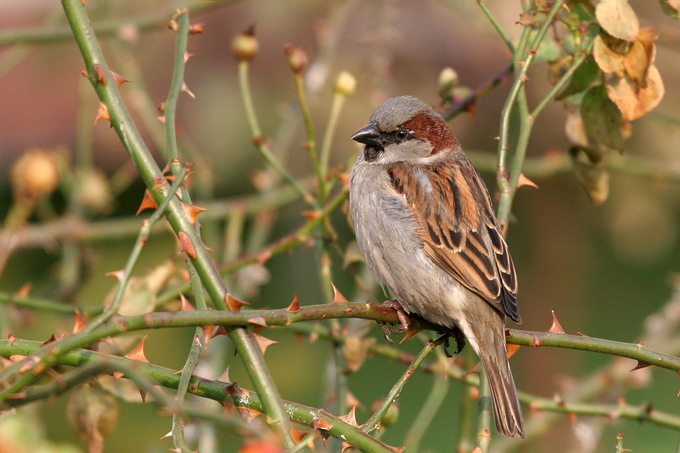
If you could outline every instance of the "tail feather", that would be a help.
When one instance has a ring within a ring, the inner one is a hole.
[[[482,361],[488,381],[491,395],[496,426],[499,433],[511,437],[520,437],[524,438],[524,429],[523,418],[520,405],[517,396],[516,389],[510,368],[507,359],[507,354],[504,350],[502,357],[491,356],[487,355]]]
[[[482,362],[488,381],[493,405],[493,409],[497,431],[506,436],[524,438],[524,424],[521,408],[517,396],[516,388],[508,361],[506,343],[504,333],[504,320],[496,313],[491,311],[482,318],[469,323],[461,323],[460,327]],[[478,317],[482,313],[476,312]]]

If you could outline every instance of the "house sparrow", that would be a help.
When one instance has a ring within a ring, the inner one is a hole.
[[[350,185],[350,208],[359,247],[372,274],[396,299],[403,310],[454,331],[460,329],[479,357],[486,373],[491,393],[497,430],[508,437],[524,436],[523,419],[507,357],[504,325],[506,316],[521,323],[516,300],[517,282],[514,265],[496,219],[487,188],[443,118],[430,107],[414,97],[402,96],[388,100],[373,113],[369,124],[350,138],[365,145],[352,169]]]

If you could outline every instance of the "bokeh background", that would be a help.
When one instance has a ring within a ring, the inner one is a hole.
[[[305,48],[312,62],[305,79],[315,128],[321,137],[330,111],[333,81],[340,71],[347,70],[359,80],[356,94],[349,98],[338,125],[331,156],[334,165],[351,162],[359,148],[347,138],[365,124],[372,111],[388,96],[410,94],[437,105],[437,78],[443,67],[455,68],[463,85],[475,90],[505,67],[512,57],[474,1],[291,1],[229,1],[220,6],[207,2],[192,3],[205,10],[192,15],[192,22],[206,22],[206,32],[190,37],[189,51],[195,54],[187,66],[185,81],[197,98],[181,97],[177,125],[190,150],[189,159],[197,161],[196,197],[220,200],[254,192],[258,173],[265,165],[252,144],[237,83],[237,64],[230,51],[232,38],[254,23],[261,51],[251,65],[252,91],[264,133],[287,158],[286,166],[299,178],[312,174],[292,76],[282,47],[288,42]],[[642,25],[660,29],[656,61],[666,85],[666,96],[656,110],[633,125],[633,133],[626,143],[626,156],[659,168],[675,177],[641,177],[613,170],[610,197],[603,205],[593,207],[571,171],[532,177],[540,189],[522,188],[516,196],[508,239],[518,269],[523,330],[546,330],[554,309],[566,331],[630,342],[638,341],[646,319],[671,299],[673,275],[680,269],[680,91],[680,27],[653,2],[632,1]],[[31,147],[63,148],[64,164],[73,167],[77,147],[91,146],[93,163],[119,191],[99,212],[86,215],[92,222],[133,216],[143,191],[113,130],[103,121],[90,128],[98,105],[90,85],[79,73],[84,64],[73,39],[48,39],[43,43],[17,44],[11,34],[67,26],[57,2],[2,0],[0,8],[0,218],[6,217],[13,199],[8,177],[14,162]],[[123,91],[134,110],[143,101],[134,91],[145,88],[156,105],[164,100],[171,80],[175,35],[164,26],[175,7],[185,6],[187,2],[112,0],[90,0],[88,8],[95,23],[116,24],[116,32],[102,39],[111,67],[133,81]],[[64,287],[64,243],[15,250],[0,280],[0,290],[14,292],[29,281],[34,295],[86,306],[100,306],[116,283],[104,273],[123,267],[136,232],[79,244],[76,249],[82,261],[75,281]],[[525,452],[559,451],[614,451],[616,432],[626,433],[625,446],[635,451],[671,451],[680,441],[680,432],[635,422],[583,417],[572,421],[566,416],[542,439],[511,447]],[[324,404],[331,349],[320,340],[313,343],[282,331],[269,335],[281,342],[269,350],[266,357],[284,397],[316,407]],[[297,290],[303,305],[321,302],[315,249],[303,248],[274,258],[251,275],[233,279],[255,307],[285,307]],[[511,360],[518,388],[548,398],[574,389],[613,358],[592,353],[544,348],[522,349]],[[510,85],[505,81],[467,113],[457,116],[450,124],[494,191],[494,168],[486,157],[495,153],[500,111]],[[107,441],[107,451],[161,452],[171,447],[171,440],[159,438],[170,430],[170,422],[148,405],[123,403],[118,427]],[[630,374],[627,384],[640,387],[625,393],[629,402],[677,413],[678,377],[669,371],[644,369]],[[374,356],[349,378],[349,388],[364,406],[358,410],[359,423],[366,419],[370,405],[388,391],[405,366]],[[529,146],[529,159],[565,155],[570,145],[564,133],[564,109],[554,102],[538,120]],[[423,451],[450,451],[456,442],[461,384],[454,382],[421,446]],[[5,309],[3,327],[24,338],[45,340],[52,332],[71,329],[71,318]],[[165,330],[150,333],[146,355],[155,363],[181,369],[193,331]],[[65,396],[49,404],[35,404],[35,430],[54,442],[70,443],[84,452],[87,448],[64,423]],[[401,438],[432,384],[432,375],[417,375],[400,397],[401,420],[382,437],[389,444]],[[140,276],[176,253],[172,235],[160,232],[151,239],[136,270]],[[487,4],[512,37],[519,37],[520,1],[489,0]],[[299,201],[278,212],[265,244],[304,223]],[[527,87],[530,103],[541,99],[549,88],[546,64],[538,64],[530,73]],[[361,298],[351,273],[337,259],[333,280],[347,296]],[[51,220],[68,209],[65,197],[59,192],[31,220],[35,223]],[[223,355],[214,360],[233,361],[232,376],[247,387],[247,377],[221,338]],[[343,249],[351,242],[351,232],[342,213],[333,217]],[[127,23],[140,15],[159,18],[159,25],[143,30]],[[160,156],[156,136],[161,124],[142,125],[151,148]],[[228,218],[208,224],[218,245]],[[597,400],[614,403],[622,395],[614,385]],[[226,436],[220,451],[237,451],[240,441]],[[415,352],[421,344],[414,339],[401,347]],[[247,221],[242,234],[246,245],[251,238]],[[384,342],[378,328],[370,332]],[[526,411],[527,418],[544,416]]]

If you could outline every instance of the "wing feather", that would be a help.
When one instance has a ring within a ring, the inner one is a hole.
[[[455,161],[445,160],[427,167],[419,167],[403,162],[394,163],[387,169],[393,188],[406,197],[408,205],[419,226],[419,234],[424,243],[424,251],[438,266],[466,287],[477,294],[516,321],[521,322],[517,307],[517,279],[514,265],[506,244],[498,226],[487,189],[477,172],[467,158],[461,155]]]

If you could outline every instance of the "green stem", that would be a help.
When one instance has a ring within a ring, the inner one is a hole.
[[[477,447],[480,453],[486,453],[489,447],[491,438],[491,430],[490,426],[491,422],[491,401],[489,385],[483,369],[480,372],[480,382],[479,391],[480,395],[479,400],[479,410],[477,420]]]
[[[179,158],[177,146],[175,119],[177,104],[184,84],[185,58],[187,47],[189,31],[189,13],[185,11],[179,14],[176,18],[178,25],[176,33],[176,39],[172,81],[164,107],[165,124],[166,156],[168,160]]]
[[[342,93],[336,91],[334,95],[330,114],[329,115],[321,148],[320,166],[322,173],[321,179],[324,190],[320,192],[323,193],[325,197],[320,200],[323,205],[326,201],[325,198],[329,191],[329,187],[327,187],[326,179],[328,174],[331,148],[338,120],[346,99],[346,96]]]
[[[306,147],[307,147],[312,165],[317,176],[319,187],[319,197],[322,204],[326,198],[324,179],[324,171],[320,164],[317,146],[311,115],[306,97],[304,86],[304,80],[301,72],[296,72],[294,77],[295,79],[297,93],[300,104],[307,140]]]
[[[388,394],[383,400],[380,405],[362,427],[363,432],[370,433],[379,427],[382,419],[396,399],[402,391],[406,383],[423,361],[438,345],[442,343],[445,337],[442,337],[435,341],[430,340],[420,352],[392,388]]]
[[[498,21],[488,7],[485,0],[477,0],[478,5],[484,14],[491,23],[494,28],[498,34],[504,42],[510,51],[514,55],[515,53],[515,47],[511,39],[503,27]]]
[[[316,204],[314,197],[283,167],[271,150],[262,134],[253,104],[249,82],[249,62],[246,60],[240,60],[238,66],[239,83],[247,119],[255,146],[266,161],[299,195],[304,200],[309,203]]]

